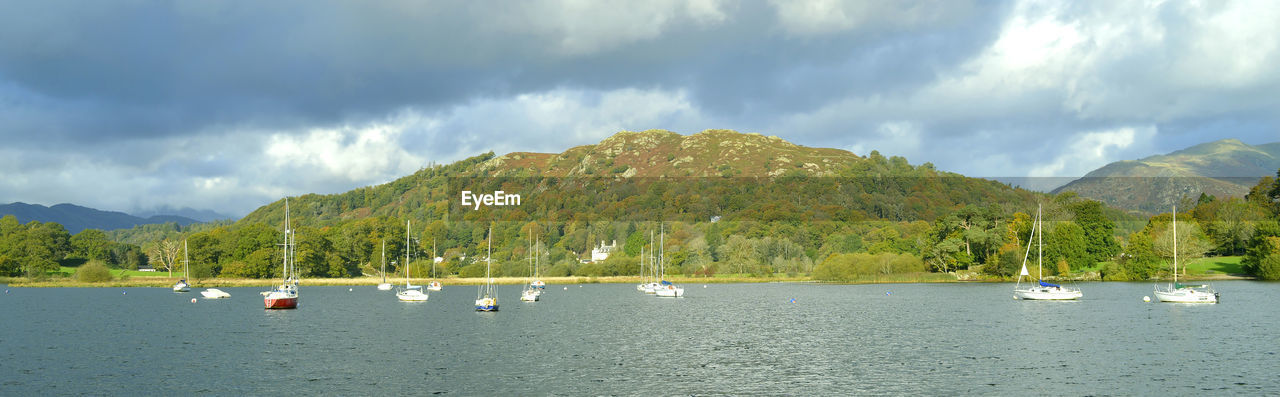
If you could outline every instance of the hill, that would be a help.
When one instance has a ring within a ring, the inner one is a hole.
[[[1164,212],[1183,197],[1196,198],[1202,193],[1220,197],[1243,197],[1261,177],[1275,174],[1280,167],[1280,143],[1249,145],[1235,139],[1226,139],[1198,145],[1163,155],[1157,155],[1137,160],[1127,160],[1110,163],[1054,190],[1054,194],[1070,191],[1087,198],[1098,200],[1118,208],[1150,214]]]
[[[799,146],[776,137],[722,130],[710,130],[686,136],[667,131],[652,130],[639,132],[622,131],[596,144],[573,147],[561,153],[514,152],[499,157],[490,152],[448,165],[424,169],[389,183],[332,195],[308,195],[289,200],[295,217],[312,226],[324,226],[340,220],[382,216],[419,219],[572,221],[659,220],[706,221],[710,219],[777,221],[869,220],[930,221],[966,205],[998,205],[1020,210],[1034,206],[1034,193],[993,181],[938,171],[929,163],[913,167],[902,157],[885,158],[874,151],[864,158],[845,150]],[[459,193],[464,190],[489,193],[498,190],[522,195],[522,205],[510,207],[461,208]],[[250,212],[239,223],[279,224],[284,216],[282,200]]]
[[[157,215],[143,218],[120,212],[106,211],[70,204],[59,204],[49,207],[37,204],[28,204],[20,202],[0,205],[0,216],[7,215],[14,215],[20,223],[38,221],[43,223],[52,222],[60,224],[71,234],[75,234],[85,229],[111,230],[132,228],[137,225],[150,224],[159,224],[172,222],[181,225],[189,225],[198,221],[185,217],[168,215]]]

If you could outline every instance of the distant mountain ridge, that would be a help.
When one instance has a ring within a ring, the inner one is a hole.
[[[177,209],[167,206],[163,206],[151,209],[131,211],[133,216],[144,218],[149,218],[155,216],[175,216],[188,218],[200,222],[209,222],[223,220],[234,220],[236,217],[209,210],[199,210],[188,207]]]
[[[1089,173],[1083,177],[1053,190],[1055,194],[1068,191],[1123,209],[1148,213],[1157,213],[1165,211],[1183,197],[1197,198],[1201,192],[1218,197],[1242,197],[1263,176],[1275,175],[1280,166],[1280,142],[1258,145],[1248,145],[1236,139],[1224,139],[1193,146],[1167,154],[1151,156],[1137,160],[1124,160],[1111,163]]]
[[[17,202],[0,205],[0,216],[13,215],[22,223],[33,221],[60,223],[70,234],[75,234],[86,229],[110,230],[131,228],[141,224],[158,224],[172,222],[185,226],[199,221],[187,217],[168,215],[156,215],[145,218],[135,216],[121,212],[100,210],[71,204],[59,204],[48,207],[42,205]]]

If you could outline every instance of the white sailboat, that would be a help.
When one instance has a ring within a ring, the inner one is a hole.
[[[287,196],[285,202],[285,221],[283,251],[282,272],[282,283],[271,290],[262,292],[264,299],[264,308],[269,309],[296,309],[298,305],[299,293],[299,279],[294,258],[294,252],[296,237],[289,221],[289,210]]]
[[[531,244],[529,249],[530,257],[530,282],[525,285],[521,293],[521,301],[526,302],[535,302],[540,300],[541,291],[535,286],[534,282],[537,281],[536,276],[536,245]]]
[[[658,265],[659,273],[659,286],[655,293],[659,297],[683,297],[685,291],[683,287],[674,284],[665,280],[665,257],[664,242],[665,230],[661,234],[659,245]]]
[[[1177,262],[1177,232],[1176,205],[1172,212],[1173,236],[1173,282],[1162,288],[1158,285],[1154,287],[1154,293],[1158,301],[1173,303],[1218,303],[1220,296],[1210,285],[1184,285],[1177,282],[1178,267]]]
[[[377,289],[382,291],[391,290],[393,287],[391,283],[387,282],[386,275],[386,262],[385,258],[386,248],[386,244],[383,240],[382,247],[381,272],[382,282],[377,285]]]
[[[656,295],[657,291],[660,287],[657,262],[653,239],[653,234],[651,230],[650,237],[648,256],[649,261],[648,274],[642,274],[644,281],[638,288],[643,293],[651,295]]]
[[[187,281],[189,278],[189,265],[187,247],[187,242],[184,238],[184,258],[183,263],[184,267],[183,272],[183,278],[178,281],[171,289],[175,292],[187,292],[190,290],[190,286]]]
[[[491,258],[492,252],[491,248],[492,230],[492,225],[489,229],[487,240],[486,272],[485,274],[486,282],[478,287],[477,298],[475,302],[475,310],[488,312],[493,311],[498,311],[499,307],[498,301],[494,290],[493,279],[491,276]]]
[[[422,286],[415,286],[410,283],[411,277],[410,273],[411,265],[410,253],[412,249],[410,239],[410,221],[406,220],[406,252],[405,265],[406,275],[405,286],[397,291],[396,295],[398,300],[409,302],[418,302],[427,301],[430,296],[422,290]]]
[[[636,287],[637,291],[642,292],[646,292],[646,288],[645,261],[645,247],[641,247],[639,262],[640,268],[640,275],[641,281]]]
[[[1016,298],[1027,300],[1074,300],[1082,297],[1082,292],[1078,289],[1063,286],[1046,282],[1042,278],[1042,221],[1041,208],[1038,207],[1036,218],[1033,225],[1032,234],[1028,240],[1028,244],[1021,270],[1014,292]],[[1037,282],[1024,287],[1020,285],[1023,276],[1029,277],[1026,265],[1033,238],[1037,241],[1037,265],[1038,271]]]

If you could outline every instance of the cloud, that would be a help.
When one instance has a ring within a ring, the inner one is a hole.
[[[861,154],[874,150],[968,175],[992,177],[1078,174],[1108,162],[1166,152],[1214,139],[1239,138],[1250,144],[1272,142],[1280,125],[1280,42],[1280,8],[1259,1],[1171,2],[915,1],[812,2],[660,1],[621,3],[540,0],[514,3],[384,1],[358,4],[340,1],[87,3],[56,1],[0,2],[0,201],[71,202],[120,211],[161,206],[207,208],[239,215],[282,195],[338,192],[403,176],[430,162],[445,163],[489,150],[559,152],[571,146],[594,143],[616,131],[659,128],[688,133],[717,127],[775,135],[809,146],[849,148]]]
[[[1125,127],[1101,131],[1090,131],[1074,134],[1058,141],[1065,141],[1064,150],[1047,163],[1040,163],[1030,169],[1028,176],[1035,177],[1078,177],[1113,161],[1118,153],[1123,153],[1139,142],[1147,142],[1156,135],[1156,129],[1150,125],[1142,127]]]

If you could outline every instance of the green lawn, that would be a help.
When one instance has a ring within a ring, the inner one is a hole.
[[[162,272],[158,271],[154,272],[146,272],[133,270],[115,269],[110,269],[110,272],[114,277],[118,278],[123,274],[129,277],[169,277],[168,272]],[[70,267],[62,266],[56,273],[60,273],[69,276],[73,276],[77,268],[75,267]]]
[[[1241,256],[1225,256],[1221,257],[1208,257],[1195,259],[1186,264],[1186,274],[1244,274],[1240,264]],[[1074,273],[1091,272],[1097,272],[1103,267],[1112,262],[1099,262],[1092,266],[1074,271]],[[1172,265],[1166,261],[1161,265],[1161,269],[1167,270]]]
[[[1244,273],[1240,263],[1242,256],[1226,256],[1222,257],[1209,257],[1196,259],[1186,264],[1186,274],[1240,274]]]

